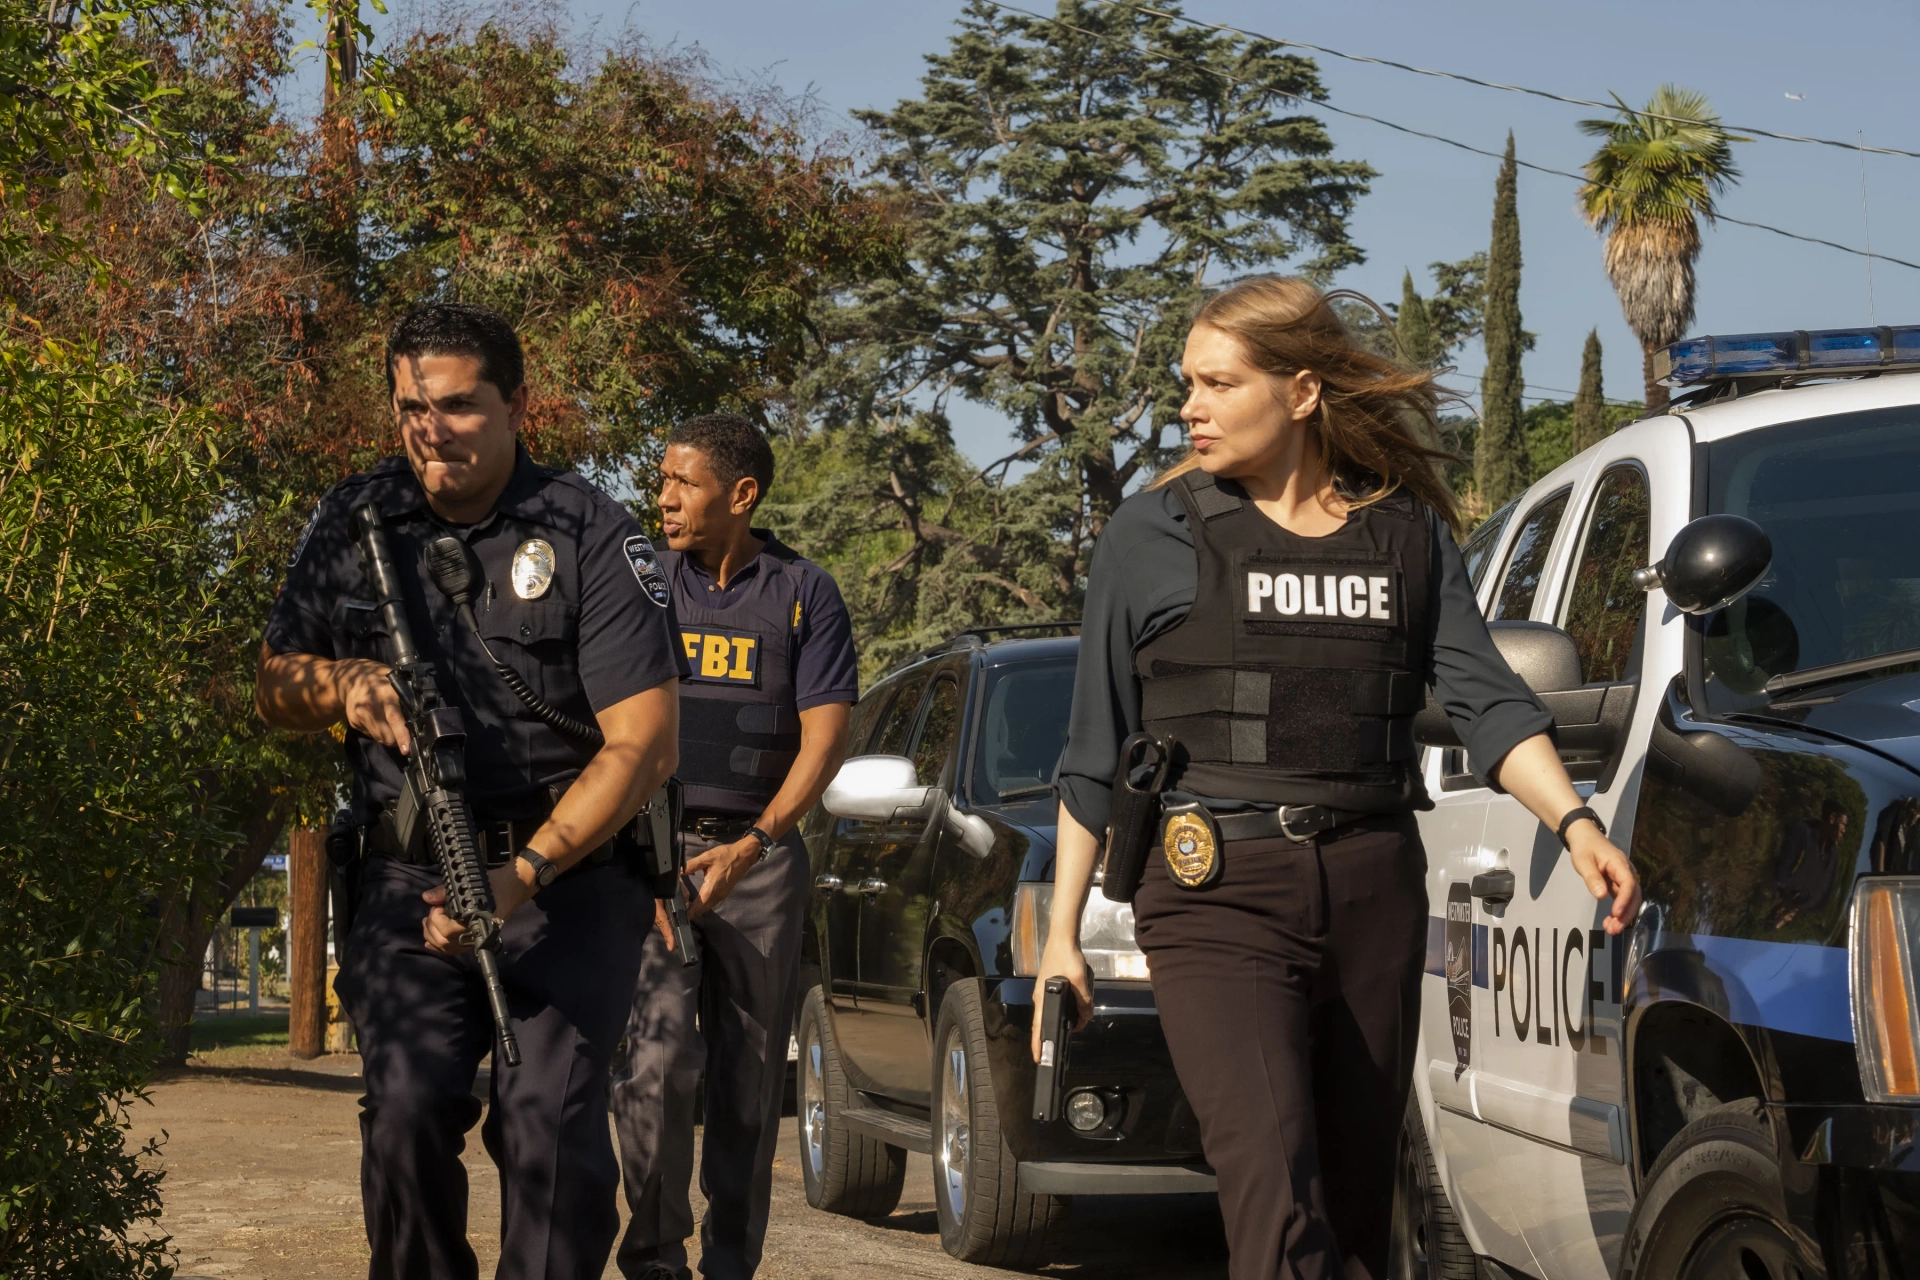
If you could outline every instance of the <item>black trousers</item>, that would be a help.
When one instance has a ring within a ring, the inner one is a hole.
[[[608,865],[585,867],[545,888],[509,920],[502,934],[503,980],[523,1062],[515,1069],[494,1058],[483,1141],[500,1172],[502,1213],[499,1278],[599,1280],[619,1227],[615,1195],[619,1180],[607,1122],[606,1073],[631,1001],[644,935],[653,918],[652,899],[624,869]],[[338,989],[359,1038],[366,1092],[361,1101],[363,1206],[372,1253],[371,1280],[475,1280],[478,1263],[467,1241],[467,1178],[459,1156],[482,1107],[472,1093],[479,1062],[495,1045],[493,1025],[473,958],[448,959],[426,949],[420,928],[428,909],[420,894],[440,882],[436,871],[377,858],[368,863]]]
[[[1279,838],[1226,844],[1223,878],[1207,891],[1188,891],[1151,864],[1135,902],[1137,940],[1149,959],[1156,1002],[1179,1079],[1200,1123],[1204,1152],[1216,1172],[1234,1280],[1375,1280],[1386,1274],[1396,1144],[1415,1055],[1427,912],[1424,853],[1411,815],[1361,820],[1304,846]]]
[[[702,1238],[701,1272],[711,1280],[747,1280],[759,1267],[769,1218],[772,1172],[786,1082],[787,1054],[797,1004],[803,923],[811,892],[810,858],[798,831],[789,831],[716,909],[694,921],[702,961],[690,969],[666,949],[657,929],[650,934],[625,1040],[625,1052],[612,1071],[612,1102],[631,1217],[616,1258],[624,1276],[637,1277],[655,1262],[682,1270],[695,1223],[690,1197],[694,1160],[696,1102],[704,1088],[705,1116],[699,1186],[708,1203],[699,1225]],[[689,858],[713,845],[691,834],[686,840]]]

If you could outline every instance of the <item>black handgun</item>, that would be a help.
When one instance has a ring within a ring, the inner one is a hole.
[[[1034,1083],[1034,1120],[1050,1122],[1061,1117],[1064,1100],[1069,1037],[1078,1018],[1077,997],[1068,979],[1061,977],[1047,979],[1037,1013],[1041,1027],[1040,1056]]]
[[[517,1067],[522,1059],[511,1028],[498,963],[500,923],[465,795],[464,720],[459,708],[448,703],[438,689],[432,665],[423,660],[413,638],[399,578],[381,512],[370,502],[352,511],[352,528],[371,587],[393,645],[394,658],[388,677],[398,694],[412,740],[399,802],[383,822],[392,822],[391,836],[397,847],[414,853],[424,840],[438,861],[446,890],[445,912],[465,927],[467,942],[474,948],[505,1063]]]

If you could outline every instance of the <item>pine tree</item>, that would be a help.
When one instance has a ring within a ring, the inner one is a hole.
[[[1481,388],[1482,420],[1476,447],[1475,474],[1480,496],[1490,507],[1498,507],[1523,490],[1529,482],[1530,469],[1521,406],[1523,383],[1521,361],[1524,339],[1519,308],[1519,287],[1522,262],[1517,204],[1517,167],[1511,131],[1498,178],[1487,272],[1484,339],[1486,366]]]
[[[1397,334],[1403,357],[1417,367],[1432,368],[1439,366],[1443,357],[1442,345],[1434,327],[1428,305],[1416,289],[1409,269],[1403,279],[1403,294],[1397,319]]]
[[[1574,403],[1573,450],[1578,453],[1596,443],[1610,432],[1605,409],[1602,379],[1602,347],[1596,330],[1591,331],[1585,343],[1579,387]]]

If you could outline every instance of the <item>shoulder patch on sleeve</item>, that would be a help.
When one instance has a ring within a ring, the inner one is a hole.
[[[656,553],[650,540],[642,535],[633,535],[624,541],[623,550],[637,580],[648,597],[659,607],[666,608],[671,598],[671,589],[662,570]]]
[[[324,503],[317,503],[295,545],[287,565],[289,569],[295,567],[299,562],[319,522],[324,505]]]

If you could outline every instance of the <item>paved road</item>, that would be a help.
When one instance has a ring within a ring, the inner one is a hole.
[[[301,1064],[277,1052],[222,1051],[157,1084],[152,1107],[135,1109],[135,1136],[164,1133],[166,1213],[160,1228],[172,1237],[182,1277],[220,1277],[224,1280],[360,1280],[367,1261],[358,1197],[357,1058],[332,1057]],[[903,1201],[893,1215],[872,1221],[841,1218],[813,1211],[804,1200],[793,1121],[787,1120],[776,1162],[772,1221],[762,1276],[775,1280],[839,1280],[843,1277],[986,1278],[1023,1274],[961,1264],[939,1247],[928,1158],[914,1156]],[[1147,1198],[1083,1199],[1075,1205],[1056,1259],[1038,1275],[1131,1279],[1177,1276],[1206,1280],[1227,1275],[1218,1213],[1209,1198]],[[498,1202],[496,1175],[476,1135],[466,1158],[471,1188],[471,1237],[485,1276],[495,1263]]]

